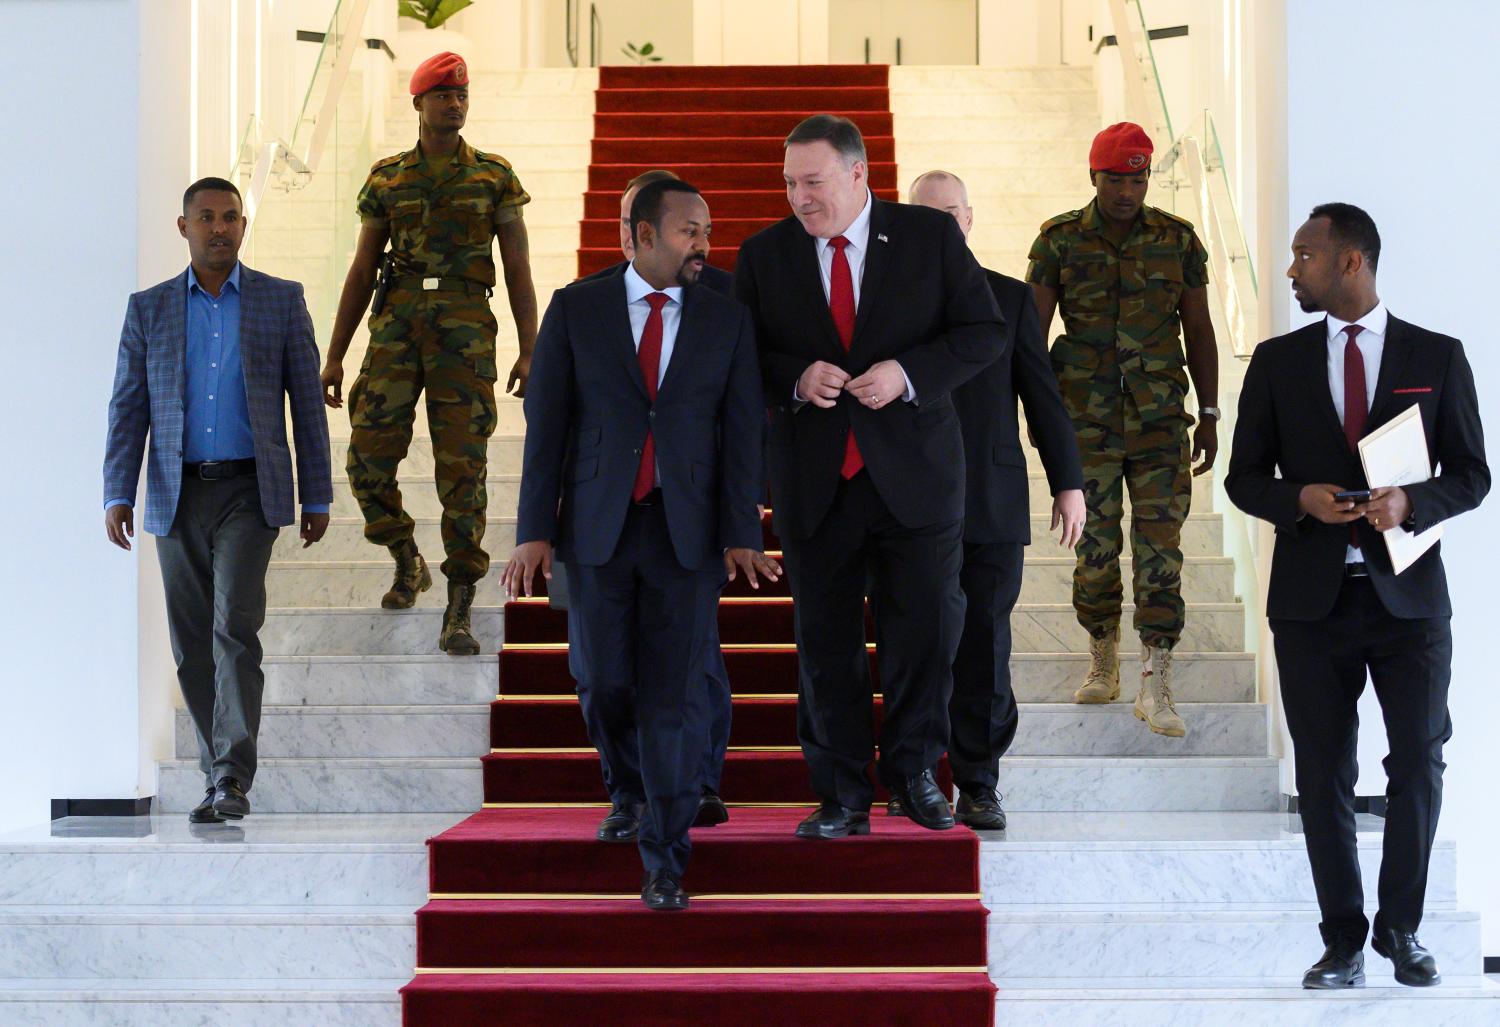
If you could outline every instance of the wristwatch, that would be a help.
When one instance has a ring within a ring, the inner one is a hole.
[[[1198,414],[1198,418],[1210,417],[1216,420],[1222,419],[1220,408],[1216,407],[1199,407]]]

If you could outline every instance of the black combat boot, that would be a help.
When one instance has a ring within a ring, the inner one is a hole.
[[[441,649],[451,655],[478,655],[480,647],[471,630],[471,609],[476,593],[475,583],[449,580],[448,585],[448,604],[445,610],[439,644]]]
[[[433,582],[428,568],[413,541],[409,541],[389,548],[397,564],[391,589],[382,597],[381,608],[392,610],[411,608],[415,604],[418,594],[429,589]]]

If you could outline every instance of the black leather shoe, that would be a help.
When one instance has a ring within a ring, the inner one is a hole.
[[[898,798],[893,797],[888,800],[886,807],[888,817],[906,818],[906,814],[905,810],[901,802]]]
[[[215,792],[215,788],[209,786],[206,790],[202,801],[189,812],[189,821],[196,824],[223,823],[223,818],[216,813],[213,806],[213,799]]]
[[[647,872],[643,883],[642,898],[647,908],[657,911],[673,911],[686,910],[689,906],[689,896],[683,891],[679,876],[668,870],[660,869]]]
[[[1361,987],[1365,986],[1363,940],[1353,936],[1337,936],[1328,941],[1322,957],[1305,972],[1302,982],[1303,989],[1328,990]]]
[[[992,788],[985,786],[960,786],[954,816],[957,821],[973,829],[1002,831],[1006,830],[1007,824],[1006,814],[1001,804],[1001,796]]]
[[[1392,961],[1397,982],[1410,987],[1424,987],[1439,984],[1441,979],[1435,959],[1427,949],[1421,945],[1414,932],[1402,931],[1376,925],[1371,938],[1371,946],[1376,953]]]
[[[825,801],[816,812],[799,823],[795,833],[797,837],[815,839],[835,839],[855,835],[866,835],[870,833],[869,812],[844,807],[837,803]]]
[[[615,803],[608,815],[602,820],[596,833],[596,838],[601,841],[612,843],[634,843],[638,837],[641,817],[644,810],[644,803],[636,802]]]
[[[726,822],[729,818],[729,812],[722,798],[717,794],[711,791],[705,791],[701,794],[699,807],[692,826],[697,827],[709,827]]]
[[[244,791],[237,780],[231,777],[225,777],[218,782],[214,790],[211,802],[213,811],[220,817],[235,820],[241,819],[250,812],[250,805]]]
[[[937,785],[932,771],[928,770],[909,778],[892,788],[893,796],[899,800],[908,818],[918,825],[931,830],[945,830],[953,827],[955,822],[947,800]]]

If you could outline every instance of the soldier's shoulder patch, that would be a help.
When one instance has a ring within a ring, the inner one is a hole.
[[[1192,222],[1173,213],[1153,207],[1152,210],[1165,221],[1178,227],[1184,228],[1190,232],[1194,231],[1194,226]]]
[[[477,161],[490,163],[499,165],[507,169],[513,168],[509,161],[499,155],[475,149],[474,153]]]
[[[371,166],[371,174],[391,166],[397,164],[405,158],[406,153],[398,153],[378,160]]]
[[[1044,234],[1053,229],[1061,226],[1077,222],[1083,215],[1083,209],[1079,209],[1060,214],[1049,219],[1042,224],[1039,231]]]

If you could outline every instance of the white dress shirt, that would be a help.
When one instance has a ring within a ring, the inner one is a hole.
[[[1349,324],[1358,324],[1363,329],[1355,339],[1364,363],[1367,412],[1373,405],[1388,324],[1388,313],[1383,303],[1377,302],[1376,306],[1354,322],[1341,321],[1330,314],[1326,317],[1329,385],[1333,403],[1342,425],[1345,413],[1345,351],[1348,339],[1345,330]],[[1360,548],[1350,545],[1346,553],[1346,562],[1360,562],[1364,559]]]
[[[631,263],[626,269],[624,276],[628,311],[634,344],[638,355],[643,333],[652,308],[646,297],[658,291],[665,293],[669,301],[662,306],[662,338],[657,380],[658,389],[665,376],[674,350],[682,309],[682,287],[674,287],[659,291],[644,280]],[[661,481],[658,460],[654,475],[654,484],[659,488]]]
[[[867,190],[864,206],[851,224],[841,233],[846,242],[843,252],[847,260],[852,281],[855,310],[858,311],[862,290],[862,278],[869,247],[869,232],[872,207],[872,196]],[[815,242],[821,282],[826,302],[831,303],[831,277],[835,250],[828,239],[816,238]],[[908,403],[915,400],[915,390],[903,367],[901,369],[906,386],[902,399]],[[799,403],[804,402],[794,383],[793,398]]]

